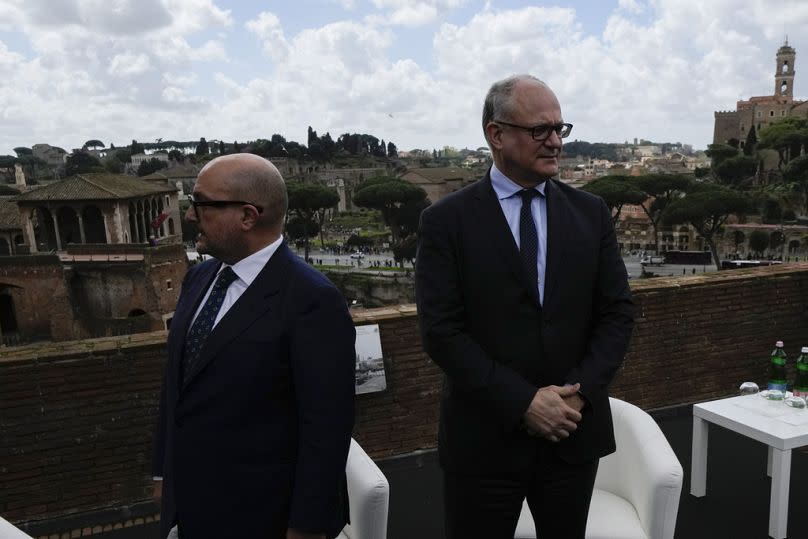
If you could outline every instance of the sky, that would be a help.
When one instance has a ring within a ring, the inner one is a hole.
[[[736,100],[774,93],[775,53],[786,37],[796,50],[794,97],[808,99],[808,1],[802,0],[585,0],[562,2],[507,0],[0,0],[0,155],[13,153],[13,147],[47,143],[71,150],[94,138],[116,146],[138,141],[207,139],[244,142],[277,134],[305,144],[309,125],[320,134],[367,133],[395,143],[400,150],[485,146],[480,124],[482,101],[492,82],[516,73],[529,73],[545,81],[558,95],[565,121],[575,124],[569,140],[621,142],[642,138],[659,142],[680,142],[704,149],[712,140],[714,110],[734,110]]]

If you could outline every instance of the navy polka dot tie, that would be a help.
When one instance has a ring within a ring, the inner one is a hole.
[[[186,337],[183,358],[183,370],[185,378],[190,373],[194,363],[197,359],[203,346],[211,332],[218,313],[223,303],[228,287],[237,277],[231,267],[226,266],[219,274],[204,305]]]
[[[524,189],[518,193],[522,199],[522,203],[520,215],[520,254],[525,271],[530,280],[538,297],[538,271],[537,267],[538,253],[538,238],[535,225],[532,214],[531,207],[532,199],[540,194],[536,189]]]

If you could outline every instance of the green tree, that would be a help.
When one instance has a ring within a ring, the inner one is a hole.
[[[204,155],[210,155],[210,149],[208,144],[204,137],[202,137],[197,144],[195,150],[195,155],[199,156]]]
[[[178,163],[183,163],[185,160],[185,154],[177,149],[173,149],[168,152],[169,159]]]
[[[804,213],[808,213],[808,155],[802,155],[791,160],[788,164],[783,172],[783,177],[791,189],[800,193],[802,200],[802,204]]]
[[[143,144],[138,143],[134,138],[129,148],[130,152],[130,157],[131,155],[144,154],[145,150]]]
[[[754,154],[757,144],[758,140],[757,139],[755,126],[753,124],[747,134],[745,143],[743,149],[743,155],[750,156]]]
[[[758,168],[758,161],[755,157],[744,155],[739,155],[722,160],[718,166],[713,167],[714,173],[723,184],[742,189],[748,189],[752,184]]]
[[[388,158],[397,158],[398,154],[396,145],[392,142],[388,142],[387,147],[387,154]]]
[[[784,166],[792,159],[800,155],[804,147],[808,146],[808,120],[802,118],[790,117],[776,122],[761,130],[758,145],[759,150],[765,148],[776,150],[779,156],[778,169],[782,171]]]
[[[40,158],[35,156],[32,154],[28,155],[24,154],[18,158],[17,162],[22,166],[24,175],[29,182],[33,183],[44,174],[50,174],[50,170],[46,162]]]
[[[358,186],[354,193],[353,202],[360,206],[380,211],[383,220],[390,230],[394,255],[398,263],[403,267],[404,255],[408,253],[406,243],[408,238],[416,233],[421,212],[429,205],[426,193],[423,189],[398,178],[386,177],[378,177],[367,180]]]
[[[401,209],[411,205],[423,204],[427,197],[426,192],[421,188],[398,178],[386,177],[377,177],[365,181],[356,188],[353,198],[354,203],[359,206],[379,210],[385,223],[390,228],[393,244],[402,237],[402,226],[404,222],[403,216],[405,211]]]
[[[218,148],[219,146],[219,153],[220,155],[224,155],[226,152],[226,150],[225,145],[223,141],[219,141]]]
[[[81,151],[70,154],[67,158],[65,164],[65,176],[72,176],[77,174],[101,172],[105,172],[105,169],[99,160],[88,153]]]
[[[705,152],[706,155],[711,158],[712,164],[713,170],[725,160],[737,156],[738,152],[737,148],[727,144],[710,144]]]
[[[674,201],[680,198],[691,185],[691,180],[684,175],[666,174],[651,174],[633,177],[634,184],[647,195],[641,206],[651,223],[654,233],[655,252],[659,253],[659,227],[664,210]]]
[[[319,224],[312,219],[308,219],[297,216],[293,216],[286,224],[286,231],[290,238],[297,243],[300,239],[304,242],[305,252],[305,258],[308,262],[308,244],[310,239],[317,236],[320,230]]]
[[[732,237],[735,250],[736,254],[739,250],[739,247],[745,242],[746,238],[743,232],[739,230],[734,230]]]
[[[764,251],[769,247],[769,236],[764,230],[753,230],[749,236],[749,248],[756,258],[762,258]]]
[[[101,141],[96,139],[92,139],[87,141],[86,141],[83,146],[84,149],[92,149],[105,148],[105,144]]]
[[[595,179],[584,186],[583,189],[602,198],[612,213],[613,223],[618,222],[623,205],[628,204],[638,205],[643,203],[647,197],[646,193],[638,188],[634,181],[630,177],[626,176],[607,175]]]
[[[287,186],[289,205],[289,211],[302,221],[302,227],[311,224],[316,224],[319,232],[322,228],[326,211],[339,203],[339,195],[336,189],[330,188],[320,184],[311,183],[289,182]],[[300,236],[304,241],[304,258],[308,261],[309,253],[309,238],[317,235],[304,231]],[[324,246],[324,239],[321,235],[321,245]]]
[[[140,177],[148,175],[168,167],[168,163],[156,158],[150,158],[152,159],[145,160],[140,164],[136,172],[137,176]]]
[[[719,185],[707,184],[695,184],[684,196],[673,201],[662,211],[662,222],[669,225],[686,223],[691,225],[704,239],[710,250],[717,269],[721,269],[720,261],[715,242],[717,236],[721,231],[729,216],[735,214],[743,214],[749,210],[749,202],[746,195],[737,191]]]

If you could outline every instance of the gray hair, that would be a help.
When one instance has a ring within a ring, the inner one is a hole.
[[[495,82],[490,88],[487,94],[484,102],[482,118],[482,127],[487,141],[486,125],[495,119],[510,120],[512,117],[512,111],[513,107],[512,98],[513,90],[516,84],[521,81],[533,81],[547,87],[546,83],[531,75],[527,74],[520,74],[510,76],[502,80]]]

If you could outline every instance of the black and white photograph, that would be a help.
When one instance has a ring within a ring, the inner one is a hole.
[[[356,369],[355,374],[356,378],[355,393],[362,394],[382,391],[386,389],[386,381],[380,335],[379,324],[356,327]]]

